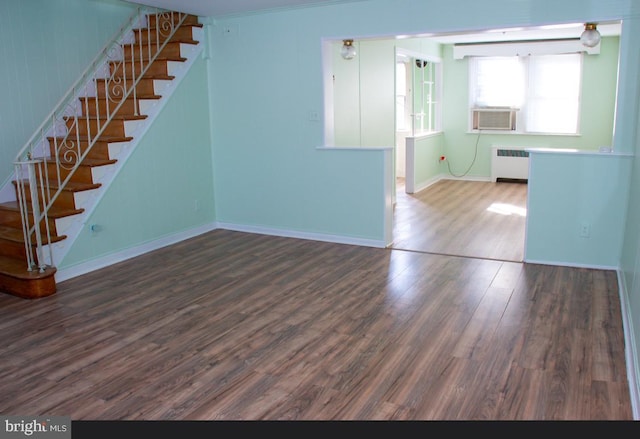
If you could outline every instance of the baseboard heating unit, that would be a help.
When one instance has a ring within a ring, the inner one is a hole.
[[[524,147],[492,146],[491,169],[491,182],[514,180],[528,181],[529,165],[529,154]]]

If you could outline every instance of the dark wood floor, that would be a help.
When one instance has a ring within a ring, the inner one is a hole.
[[[218,230],[61,283],[56,295],[32,301],[0,294],[0,329],[4,346],[0,352],[0,414],[69,416],[74,420],[611,420],[633,419],[626,373],[622,322],[615,272],[609,271],[524,264],[516,262],[437,255],[404,250],[370,248]]]
[[[527,185],[520,182],[486,182],[455,180],[441,180],[421,191],[414,194],[406,194],[403,180],[399,178],[397,187],[392,248],[442,254],[522,262],[524,258],[525,232],[527,200]]]

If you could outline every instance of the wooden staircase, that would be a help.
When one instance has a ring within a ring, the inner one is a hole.
[[[94,168],[115,165],[118,160],[112,155],[112,146],[133,140],[126,130],[126,122],[146,120],[148,116],[141,113],[140,100],[159,100],[163,97],[156,93],[156,80],[174,80],[168,67],[169,62],[182,62],[186,60],[181,54],[182,44],[195,45],[199,43],[194,37],[194,29],[202,27],[196,16],[188,15],[141,78],[135,88],[137,100],[129,96],[114,114],[105,129],[76,169],[72,171],[70,179],[54,202],[48,214],[48,226],[51,232],[48,242],[52,244],[69,238],[58,228],[60,220],[85,213],[85,209],[77,205],[76,194],[87,191],[99,190],[103,184],[94,180]],[[56,292],[55,267],[48,265],[43,269],[36,268],[28,270],[26,247],[19,205],[17,201],[0,203],[0,292],[6,293],[26,299],[32,299],[50,296]],[[129,82],[134,75],[138,76],[140,67],[135,62],[110,63],[110,81],[103,79],[95,79],[95,96],[79,97],[83,117],[65,119],[68,131],[83,153],[89,148],[89,133],[97,133],[99,121],[104,121],[108,116],[107,94],[114,95],[119,92],[117,84],[126,77]],[[161,34],[145,29],[134,29],[136,43],[134,48],[127,44],[123,44],[124,59],[131,59],[132,55],[145,57],[149,43],[157,45],[159,40],[164,43]],[[64,137],[48,137],[51,156],[44,159],[51,192],[58,189],[58,176],[65,178],[70,172],[56,166],[54,156],[63,154],[59,147]],[[151,14],[148,18],[149,28],[155,30],[156,16]],[[14,179],[13,183],[17,190],[17,183]]]

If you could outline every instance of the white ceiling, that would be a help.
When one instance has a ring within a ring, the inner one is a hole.
[[[135,3],[150,6],[158,7],[205,17],[220,17],[245,13],[260,12],[277,9],[306,6],[319,4],[338,3],[343,3],[364,0],[126,0]]]
[[[367,0],[126,0],[134,3],[178,11],[205,17],[219,18],[226,16],[267,11],[288,8],[328,4],[344,3]],[[442,34],[438,35],[421,35],[434,38],[438,42],[451,44],[462,43],[508,41],[571,38],[578,38],[584,27],[584,23],[574,23],[551,28],[547,27],[487,30],[482,32]],[[620,35],[621,23],[598,23],[598,29],[603,36]]]

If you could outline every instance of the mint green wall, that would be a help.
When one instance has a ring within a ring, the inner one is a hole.
[[[215,220],[209,115],[207,61],[198,56],[190,70],[158,115],[154,124],[141,140],[92,214],[87,220],[86,225],[58,268],[65,269],[81,263],[211,223]],[[89,229],[88,224],[98,224],[100,232],[92,233]],[[196,210],[195,205],[196,199],[200,207]]]
[[[386,168],[383,149],[345,150],[323,150],[323,121],[310,118],[311,113],[323,114],[322,29],[333,16],[322,8],[305,8],[299,10],[257,15],[218,21],[211,31],[212,70],[210,75],[214,152],[214,173],[216,192],[216,214],[218,222],[247,227],[281,229],[287,232],[320,234],[362,240],[384,241],[384,182],[381,176]],[[387,122],[392,128],[383,133],[380,143],[392,146],[394,140],[392,115]]]
[[[445,134],[445,151],[454,174],[460,174],[468,169],[475,153],[476,142],[478,146],[477,159],[469,171],[468,177],[488,178],[491,174],[491,146],[496,145],[554,148],[574,148],[597,151],[600,146],[612,147],[613,127],[616,99],[619,44],[619,37],[607,37],[602,39],[600,55],[584,55],[584,64],[582,90],[580,136],[517,135],[511,134],[468,133],[468,58],[453,60],[453,45],[444,46],[444,99],[443,130]],[[442,172],[448,172],[445,167]]]
[[[629,181],[632,161],[630,156],[621,156],[613,154],[583,153],[532,153],[530,157],[530,169],[528,189],[527,240],[525,247],[525,261],[556,264],[614,268],[618,267],[622,247],[625,218],[621,213],[625,212],[629,189]],[[583,224],[588,225],[589,236],[580,236]]]
[[[354,42],[358,55],[352,60],[344,60],[339,53],[343,42],[339,41],[332,44],[333,59],[332,64],[334,95],[334,146],[392,146],[395,142],[395,46],[393,40],[377,40]]]
[[[443,133],[416,138],[414,149],[414,179],[413,186],[416,190],[420,190],[440,177],[441,172],[440,167],[440,157],[443,153]]]
[[[135,6],[125,2],[112,0],[1,0],[0,5],[0,80],[0,127],[3,135],[0,144],[0,187],[8,180],[13,171],[13,162],[18,152],[73,83],[95,57],[98,52],[135,10]]]
[[[360,44],[361,50],[360,60],[361,108],[361,118],[362,124],[361,145],[368,146],[393,146],[395,142],[395,48],[393,41],[386,41],[374,42],[364,41]]]
[[[397,48],[435,57],[441,57],[441,45],[425,38],[403,39],[388,38],[353,42],[359,55],[351,60],[344,60],[339,53],[343,42],[339,39],[332,43],[332,80],[334,103],[334,142],[332,146],[389,146],[394,144],[395,116],[395,53]]]
[[[358,57],[350,60],[345,60],[340,56],[341,43],[337,42],[331,44],[332,52],[332,79],[330,83],[333,88],[334,112],[334,146],[361,146],[361,119],[360,110],[361,106],[360,95],[360,63]],[[361,42],[354,42],[357,53],[361,53]]]

